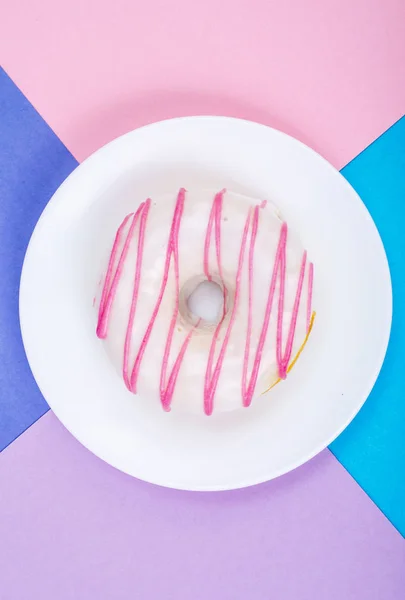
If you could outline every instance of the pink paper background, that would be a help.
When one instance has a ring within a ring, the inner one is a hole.
[[[185,114],[212,113],[245,117],[267,123],[291,133],[319,150],[337,167],[341,167],[403,115],[405,104],[405,0],[216,0],[196,1],[72,0],[68,2],[16,0],[9,3],[0,20],[0,55],[4,67],[57,134],[79,160],[113,137],[150,121]]]

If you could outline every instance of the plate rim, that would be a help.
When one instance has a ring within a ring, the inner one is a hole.
[[[318,152],[297,138],[269,125],[255,121],[233,117],[216,115],[196,115],[171,118],[149,123],[122,134],[97,149],[82,161],[65,179],[51,196],[40,215],[31,234],[25,253],[21,272],[18,298],[19,310],[19,320],[23,345],[26,356],[32,375],[46,402],[64,428],[88,450],[104,462],[122,472],[148,483],[171,489],[202,492],[227,491],[246,488],[266,482],[279,477],[301,466],[312,459],[330,445],[348,426],[360,411],[368,398],[377,380],[383,366],[391,336],[393,307],[393,295],[391,273],[388,259],[383,240],[377,227],[366,205],[358,193],[340,171]],[[37,235],[41,233],[37,227],[40,223],[59,201],[56,197],[60,189],[65,186],[73,174],[84,168],[93,160],[125,138],[134,136],[140,132],[167,124],[175,124],[176,122],[205,121],[205,120],[223,121],[243,123],[248,126],[268,129],[283,137],[289,138],[314,155],[343,179],[346,185],[352,189],[357,197],[357,201],[377,235],[387,277],[385,289],[385,295],[387,306],[387,312],[380,318],[384,320],[384,339],[381,344],[374,372],[370,373],[362,394],[358,394],[358,401],[345,421],[336,431],[333,435],[329,435],[325,442],[319,444],[311,451],[285,468],[280,469],[272,474],[245,479],[238,484],[228,485],[188,485],[181,482],[171,481],[156,481],[153,477],[137,476],[110,459],[91,449],[83,439],[81,435],[76,433],[60,419],[58,410],[54,408],[42,390],[42,386],[35,375],[31,360],[32,352],[28,347],[26,334],[24,330],[24,311],[28,263],[30,251]]]

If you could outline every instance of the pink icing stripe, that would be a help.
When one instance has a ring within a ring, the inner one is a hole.
[[[280,231],[280,236],[273,268],[272,276],[269,288],[269,292],[266,306],[264,319],[255,356],[251,375],[247,391],[243,392],[242,393],[243,406],[248,407],[251,403],[255,388],[262,357],[262,353],[267,335],[276,286],[277,280],[280,257],[284,246],[287,233],[287,226],[284,222]]]
[[[204,272],[209,282],[212,279],[209,268],[209,252],[213,226],[215,221],[215,236],[216,258],[221,280],[223,283],[221,257],[221,222],[223,199],[226,190],[225,189],[215,195],[209,217],[205,239],[204,250]]]
[[[109,287],[116,255],[121,241],[122,233],[128,221],[133,214],[129,214],[124,220],[118,230],[114,243],[109,263],[105,282],[100,303],[98,320],[96,332],[98,337],[104,339],[107,334],[108,325],[110,313],[113,302],[128,251],[134,229],[136,224],[137,216],[134,216],[131,224],[112,280],[111,287]],[[142,203],[137,212],[138,215],[144,203]]]
[[[284,223],[281,229],[279,241],[273,271],[266,308],[264,321],[261,332],[248,388],[246,391],[246,378],[247,364],[250,346],[249,333],[249,316],[248,319],[248,332],[245,353],[244,369],[246,369],[242,383],[242,397],[244,406],[250,406],[257,380],[258,372],[260,367],[263,348],[267,334],[278,274],[280,272],[279,310],[277,324],[277,346],[276,350],[278,363],[279,374],[281,378],[285,378],[291,354],[299,307],[306,262],[306,251],[303,256],[296,296],[293,309],[285,353],[282,357],[282,322],[284,310],[285,277],[286,275],[286,255],[287,225]],[[250,267],[253,269],[253,259]]]
[[[137,256],[133,292],[127,328],[126,332],[124,348],[123,371],[123,375],[124,381],[128,389],[131,391],[131,387],[128,366],[131,341],[136,308],[139,291],[142,264],[143,256],[144,238],[146,226],[146,221],[148,216],[151,203],[151,199],[148,199],[143,206],[140,206],[135,216],[136,220],[141,211],[139,233],[138,237]]]
[[[312,312],[312,305],[313,283],[313,279],[314,267],[312,262],[309,263],[308,286],[307,309],[307,332],[309,331]]]
[[[215,238],[216,258],[221,281],[224,286],[223,277],[222,265],[221,254],[221,224],[223,204],[223,198],[226,191],[225,189],[218,194],[216,196],[214,201],[215,205]]]
[[[171,254],[173,254],[176,289],[175,294],[175,304],[167,338],[165,348],[161,371],[160,382],[160,396],[163,408],[168,411],[169,410],[176,380],[181,364],[183,358],[192,334],[194,330],[191,330],[183,343],[179,353],[176,359],[170,375],[168,384],[166,386],[166,380],[168,363],[174,332],[179,310],[179,268],[178,241],[181,217],[183,212],[185,196],[183,192],[181,200],[181,208],[172,231],[171,240]]]
[[[242,396],[244,400],[246,396],[246,389],[247,375],[249,359],[251,339],[252,325],[253,299],[253,277],[254,251],[258,227],[259,208],[257,205],[254,210],[252,229],[249,250],[248,275],[248,318],[246,339],[242,377]]]
[[[210,387],[208,383],[211,379],[212,373],[212,369],[218,337],[220,332],[223,321],[223,317],[216,327],[214,332],[209,354],[207,362],[205,379],[204,388],[204,398],[207,389]]]
[[[216,212],[216,208],[217,196],[215,196],[211,209],[208,222],[205,239],[204,252],[204,256],[203,263],[204,273],[209,281],[211,281],[211,276],[209,268],[209,256],[210,244],[214,219]]]
[[[99,338],[100,336],[100,331],[99,331],[101,320],[102,314],[105,308],[105,302],[110,289],[111,279],[113,275],[113,271],[119,246],[120,245],[123,231],[125,228],[128,221],[133,215],[132,213],[127,215],[119,227],[116,234],[111,252],[106,274],[99,306],[98,315],[97,328],[96,332]]]
[[[236,277],[234,303],[230,319],[220,351],[212,377],[209,376],[212,367],[213,357],[215,349],[215,344],[217,336],[214,337],[210,348],[205,380],[204,393],[204,410],[207,415],[211,415],[213,408],[213,400],[227,347],[235,319],[239,300],[241,278],[243,263],[251,217],[251,209],[249,209],[244,228],[240,250]],[[217,334],[222,323],[222,320],[218,325],[215,333]]]
[[[226,190],[224,189],[215,195],[211,209],[205,237],[204,254],[204,260],[203,264],[204,272],[208,280],[212,280],[209,268],[209,252],[213,225],[215,221],[215,244],[217,265],[223,289],[223,306],[222,319],[214,331],[212,343],[214,347],[214,352],[209,356],[206,371],[208,379],[211,379],[212,367],[217,339],[220,331],[221,326],[226,314],[227,289],[223,278],[221,254],[221,224],[223,200]]]
[[[122,233],[128,221],[133,215],[133,212],[125,217],[118,229],[115,237],[112,249],[110,256],[102,292],[101,298],[99,306],[98,317],[98,324],[105,306],[106,297],[109,291],[111,279],[115,261],[119,246],[121,241]],[[101,282],[100,279],[99,286]]]
[[[221,255],[221,225],[223,202],[223,198],[226,191],[224,188],[216,197],[215,227],[215,235],[216,257],[220,278],[223,290],[223,310],[221,323],[224,320],[226,313],[227,293],[228,294],[227,288],[224,281],[223,275]]]
[[[305,250],[303,255],[300,272],[296,295],[294,303],[284,355],[282,355],[282,331],[284,308],[284,299],[286,260],[286,250],[285,243],[281,254],[280,265],[281,272],[280,277],[280,289],[278,313],[277,326],[277,359],[280,379],[286,379],[288,364],[291,357],[293,343],[303,283],[305,272],[307,254]]]
[[[174,390],[177,379],[178,374],[186,351],[192,336],[196,328],[193,328],[188,334],[183,343],[176,359],[174,365],[170,374],[168,383],[166,389],[161,388],[161,400],[164,410],[169,411]]]
[[[173,241],[176,236],[178,237],[178,232],[183,211],[185,195],[185,191],[183,188],[179,191],[178,195],[172,222],[166,256],[163,279],[161,285],[158,299],[155,306],[140,347],[136,357],[131,376],[131,388],[134,393],[136,392],[136,385],[142,360],[162,301],[165,289],[167,284],[170,265],[173,248]],[[165,365],[163,363],[162,370],[165,370]],[[167,351],[167,345],[166,343],[165,356]],[[171,330],[172,325],[170,325]]]

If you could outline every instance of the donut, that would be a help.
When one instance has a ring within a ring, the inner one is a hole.
[[[215,411],[227,411],[246,407],[288,376],[308,339],[315,317],[312,307],[314,268],[297,234],[288,228],[275,204],[230,191],[204,189],[187,191],[182,188],[178,192],[147,199],[132,213],[126,216],[117,229],[97,295],[97,317],[96,334],[104,343],[107,353],[129,391],[151,402],[159,402],[164,410],[178,409],[210,415]],[[208,287],[214,299],[210,315],[195,313],[195,295],[207,293]]]

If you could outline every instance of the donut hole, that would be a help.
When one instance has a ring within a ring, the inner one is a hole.
[[[181,322],[189,326],[198,328],[202,333],[212,331],[221,320],[227,311],[228,306],[224,306],[224,289],[220,280],[216,281],[216,277],[209,281],[205,276],[196,276],[185,283],[180,293],[179,308]]]
[[[218,323],[223,313],[224,296],[221,287],[213,281],[205,280],[197,285],[190,295],[187,300],[187,305],[190,312],[195,318],[200,319],[206,323],[214,325]]]

